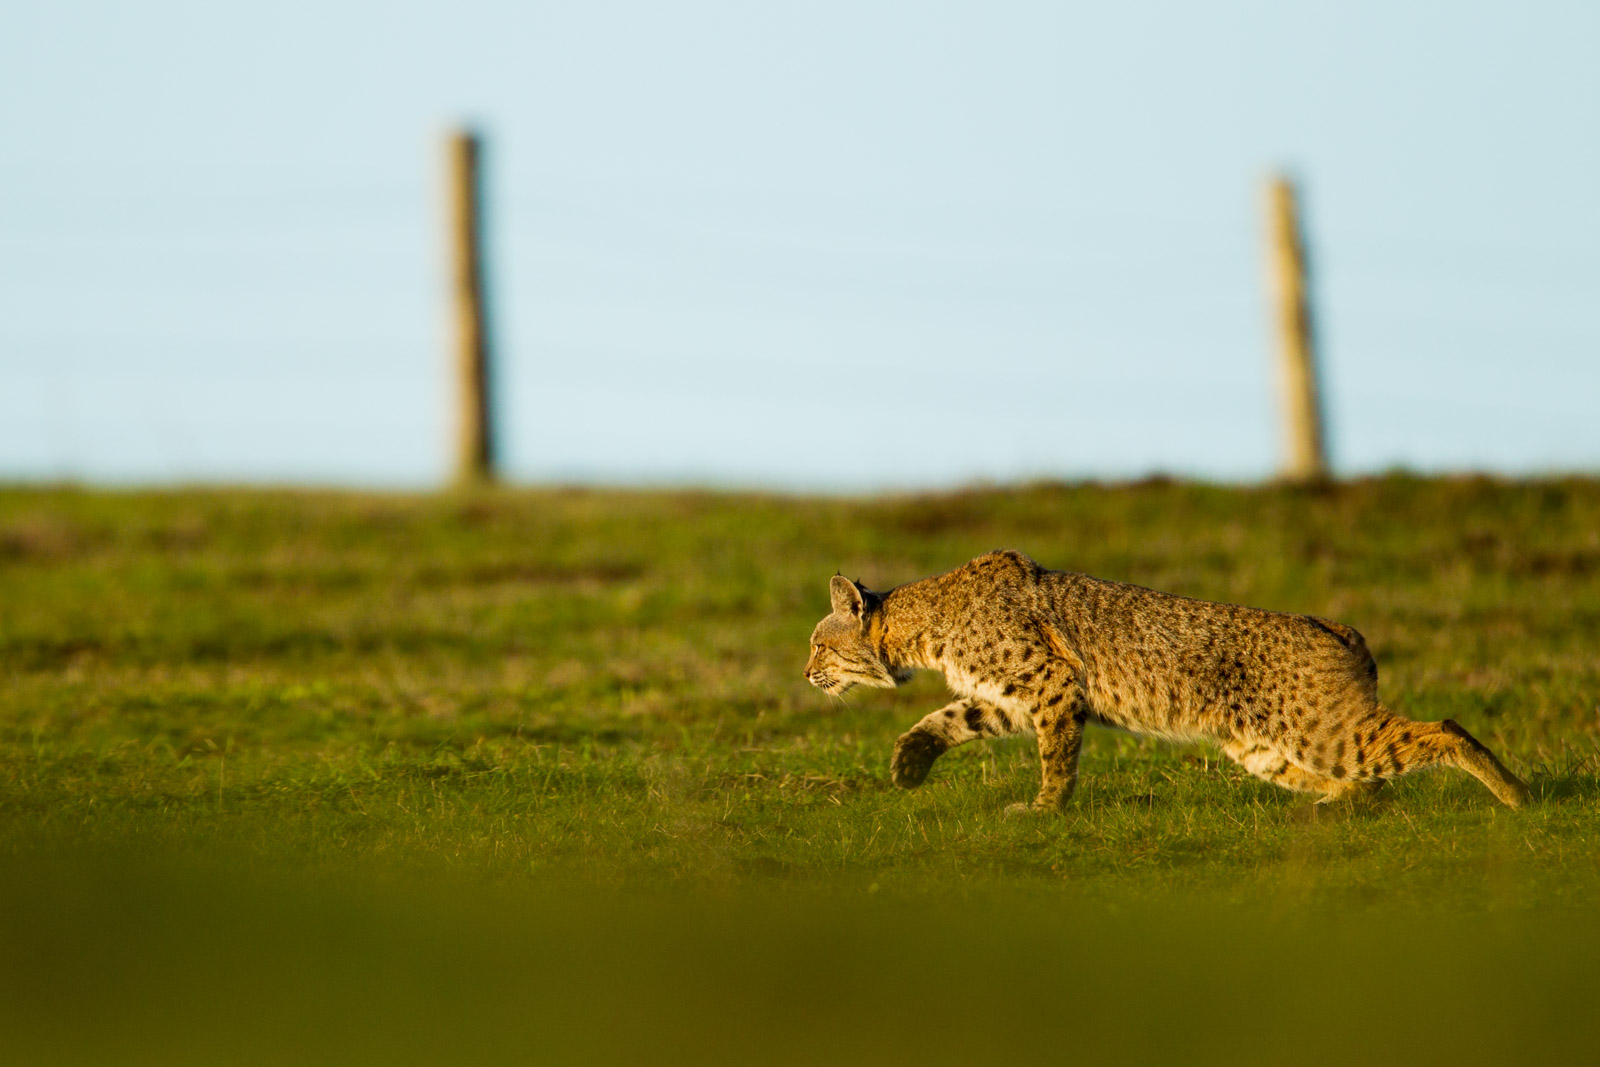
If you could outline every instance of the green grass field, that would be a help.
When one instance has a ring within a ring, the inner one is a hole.
[[[1600,1039],[1591,1011],[1600,965],[1600,481],[1387,478],[1310,491],[1155,483],[1116,487],[1054,485],[852,500],[693,492],[505,491],[453,497],[240,491],[124,493],[0,490],[0,1023],[31,1062],[244,1062],[462,1059],[519,1051],[557,1061],[943,1062],[1040,1050],[1127,1059],[1343,1059],[1369,1051],[1454,1062],[1567,1054]],[[1385,703],[1417,719],[1457,718],[1528,780],[1540,801],[1511,813],[1463,774],[1403,778],[1376,804],[1313,810],[1197,747],[1177,748],[1091,728],[1078,797],[1064,818],[1005,818],[1001,809],[1037,788],[1037,761],[1028,742],[978,743],[945,756],[924,789],[901,793],[887,783],[892,739],[944,697],[939,678],[832,702],[801,679],[808,638],[837,569],[878,589],[934,573],[995,547],[1019,548],[1045,564],[1196,596],[1334,617],[1363,630],[1378,661]]]

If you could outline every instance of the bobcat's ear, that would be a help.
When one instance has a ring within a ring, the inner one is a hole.
[[[830,582],[830,590],[832,609],[835,614],[852,615],[859,618],[865,613],[865,602],[861,591],[854,582],[840,575],[835,575]]]

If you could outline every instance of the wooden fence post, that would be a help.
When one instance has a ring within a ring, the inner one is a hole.
[[[1299,482],[1322,481],[1329,476],[1311,313],[1307,289],[1305,243],[1300,223],[1295,186],[1281,173],[1269,179],[1267,201],[1269,253],[1269,290],[1279,354],[1281,398],[1285,423],[1286,447],[1281,474],[1285,480]]]
[[[494,480],[496,464],[492,419],[490,353],[485,303],[480,169],[481,139],[471,130],[451,131],[447,144],[448,186],[451,243],[457,409],[455,479],[458,484],[483,484]]]

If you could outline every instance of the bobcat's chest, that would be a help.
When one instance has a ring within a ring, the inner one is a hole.
[[[988,664],[967,662],[956,659],[940,664],[948,688],[959,696],[979,700],[999,708],[1026,710],[1026,695],[1011,674]]]

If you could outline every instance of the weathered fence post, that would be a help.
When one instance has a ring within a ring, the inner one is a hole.
[[[1296,191],[1290,179],[1280,174],[1269,179],[1267,201],[1269,244],[1269,289],[1280,357],[1280,385],[1286,437],[1286,449],[1281,474],[1285,480],[1301,482],[1325,480],[1329,473],[1311,314],[1308,294],[1305,244],[1299,218]]]
[[[447,144],[448,188],[451,241],[457,423],[455,478],[459,484],[481,484],[494,480],[496,464],[492,419],[490,355],[485,299],[480,166],[481,140],[474,131],[460,130],[450,132]]]

